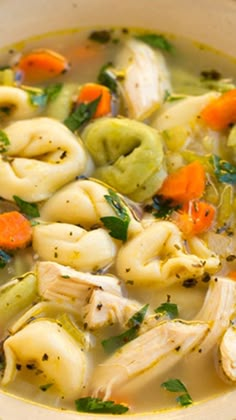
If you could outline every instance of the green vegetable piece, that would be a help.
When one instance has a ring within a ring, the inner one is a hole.
[[[40,215],[37,204],[34,203],[30,203],[21,199],[21,198],[15,195],[13,195],[13,198],[15,202],[19,208],[22,213],[31,218],[32,217],[39,217]]]
[[[9,261],[10,263],[11,257],[11,256],[4,251],[2,250],[0,250],[0,268],[4,268]]]
[[[47,383],[49,384],[45,384],[38,387],[41,389],[41,391],[45,392],[54,385],[52,384],[54,383]]]
[[[116,336],[114,336],[102,341],[102,345],[106,353],[111,353],[137,337],[138,333],[138,331],[144,319],[149,305],[148,304],[144,306],[132,316],[129,320],[127,324],[130,328],[121,334]]]
[[[153,195],[160,187],[166,175],[162,139],[159,133],[154,129],[143,123],[125,118],[102,118],[88,125],[82,133],[82,138],[88,150],[91,154],[97,167],[94,173],[95,177],[110,185],[115,189],[135,201],[143,201]]]
[[[108,63],[102,66],[99,72],[97,79],[98,82],[103,85],[109,88],[111,91],[112,92],[116,94],[117,92],[117,83],[115,77],[111,76],[108,71],[112,64],[113,63],[109,62]]]
[[[6,329],[9,322],[20,312],[28,307],[29,305],[33,303],[37,296],[37,281],[35,275],[31,273],[28,273],[17,283],[7,288],[0,291],[0,330],[1,332]]]
[[[61,83],[56,83],[51,85],[50,85],[45,88],[44,91],[44,92],[47,97],[47,103],[48,103],[55,100],[61,91],[63,86],[63,84]]]
[[[174,211],[179,209],[181,207],[178,205],[173,205],[173,203],[171,199],[165,199],[161,196],[157,195],[154,195],[152,198],[152,208],[156,211],[152,214],[157,218],[166,218]]]
[[[166,303],[162,303],[159,307],[158,306],[155,310],[156,313],[167,314],[171,320],[172,319],[177,318],[179,314],[178,311],[178,307],[176,304],[168,302],[164,302]]]
[[[64,124],[73,132],[74,132],[79,129],[82,125],[92,119],[96,111],[96,110],[101,98],[101,96],[99,96],[99,97],[92,101],[86,104],[85,103],[81,103],[74,112],[65,119]]]
[[[73,104],[73,99],[78,93],[78,85],[71,83],[66,83],[63,85],[61,85],[61,88],[56,94],[52,95],[51,100],[48,101],[46,111],[47,116],[53,118],[57,119],[59,121],[63,122],[70,114],[72,110]]]
[[[184,384],[178,379],[171,379],[167,381],[162,383],[161,386],[162,387],[168,391],[171,392],[176,392],[183,393],[175,399],[181,406],[187,406],[192,404],[194,402],[193,401],[186,388]]]
[[[91,40],[102,44],[107,43],[111,40],[111,31],[103,30],[99,30],[101,31],[94,31],[89,35],[89,39]]]
[[[0,130],[0,153],[3,153],[7,151],[7,146],[11,145],[10,144],[9,138],[8,137],[6,133],[2,130]]]
[[[121,240],[126,241],[128,233],[128,227],[130,222],[130,218],[128,213],[122,202],[117,194],[112,190],[108,189],[109,195],[104,196],[106,200],[114,210],[118,217],[108,216],[100,218],[106,228],[110,230],[109,234],[113,237]]]
[[[96,413],[117,414],[122,414],[128,411],[130,409],[126,406],[121,404],[117,404],[113,401],[104,401],[98,398],[86,397],[79,399],[75,401],[76,409],[79,412]]]
[[[155,48],[161,49],[161,50],[169,52],[173,51],[174,47],[173,46],[163,35],[152,33],[146,33],[148,34],[143,34],[135,36],[135,38],[141,41],[142,41],[152,47]]]
[[[236,184],[236,166],[233,165],[229,163],[229,162],[222,159],[218,156],[217,155],[213,155],[210,159],[210,161],[213,166],[215,175],[219,182],[222,182],[232,184]]]

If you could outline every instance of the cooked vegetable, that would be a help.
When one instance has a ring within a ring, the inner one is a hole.
[[[82,103],[78,106],[74,112],[65,119],[64,124],[73,132],[74,132],[80,128],[83,124],[87,122],[94,117],[101,98],[100,99],[100,96],[90,102],[86,103]]]
[[[169,52],[173,50],[173,45],[169,42],[165,36],[158,34],[152,33],[148,33],[146,34],[136,35],[136,37],[135,38],[145,43],[154,48],[160,49],[165,51]]]
[[[6,133],[2,130],[0,130],[0,153],[2,153],[6,152],[8,147],[10,144],[9,138],[8,137]]]
[[[165,199],[169,199],[176,203],[185,203],[191,200],[199,198],[202,196],[205,188],[205,170],[200,162],[196,161],[185,166],[167,177],[164,181],[161,187],[158,191],[158,195],[162,195]]]
[[[2,250],[0,250],[0,268],[4,268],[9,261],[11,260],[11,256],[4,251]]]
[[[111,92],[115,93],[116,95],[117,91],[117,83],[116,78],[113,73],[112,75],[110,71],[109,73],[109,68],[113,67],[112,66],[112,64],[110,61],[102,66],[99,72],[97,79],[99,83],[109,88]]]
[[[219,156],[213,155],[211,158],[211,162],[213,166],[215,175],[220,182],[228,183],[232,184],[236,184],[236,166],[231,164],[231,163],[220,158]]]
[[[108,188],[109,195],[105,195],[104,197],[109,204],[116,213],[117,217],[111,216],[107,216],[100,218],[106,228],[110,230],[110,235],[115,238],[125,241],[127,240],[128,228],[130,221],[130,217],[126,209],[122,203],[118,195],[112,190]]]
[[[0,248],[8,250],[13,250],[26,247],[32,240],[32,229],[29,221],[20,213],[16,211],[5,213],[0,214]]]
[[[122,414],[128,411],[130,409],[126,406],[121,404],[117,404],[113,401],[104,401],[98,398],[86,397],[79,399],[75,401],[76,406],[76,410],[79,412],[96,413],[103,413],[118,414]]]
[[[30,203],[21,199],[21,198],[15,195],[13,195],[13,198],[19,208],[24,215],[31,217],[39,217],[40,215],[37,204],[35,203]]]
[[[88,83],[84,85],[83,85],[79,92],[79,95],[77,100],[78,104],[82,104],[80,103],[86,104],[90,103],[95,100],[100,98],[95,112],[93,115],[94,118],[96,118],[104,116],[111,114],[111,96],[110,92],[108,88],[102,85],[93,83]]]
[[[233,89],[223,94],[218,98],[214,100],[210,103],[202,110],[200,115],[204,123],[212,129],[217,131],[225,129],[231,124],[236,122],[236,89]]]
[[[168,391],[171,392],[175,392],[182,393],[176,399],[177,402],[182,406],[187,406],[192,404],[194,402],[193,401],[187,390],[187,389],[183,383],[178,379],[170,379],[167,381],[162,383],[161,386],[162,387]]]
[[[89,39],[96,42],[103,44],[109,42],[111,39],[111,31],[105,30],[101,30],[97,31],[93,31],[89,36]]]
[[[176,304],[169,302],[165,302],[163,303],[155,309],[155,311],[156,313],[161,315],[166,314],[168,315],[170,319],[177,318],[178,316],[178,307]]]
[[[203,201],[196,201],[196,200],[185,204],[173,217],[173,219],[177,224],[180,229],[186,237],[197,235],[202,233],[206,231],[211,227],[215,217],[216,209],[210,204]]]

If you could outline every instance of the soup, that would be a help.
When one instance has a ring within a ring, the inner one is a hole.
[[[31,400],[62,409],[100,413],[151,412],[180,406],[184,407],[232,389],[236,378],[233,367],[236,336],[234,327],[236,262],[235,226],[236,136],[234,61],[204,46],[169,35],[154,34],[133,29],[123,28],[69,32],[36,38],[2,50],[0,78],[1,156],[0,248],[1,276],[0,302],[1,324],[1,357],[2,389]]]

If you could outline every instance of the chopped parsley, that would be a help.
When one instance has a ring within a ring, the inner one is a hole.
[[[0,130],[0,153],[3,153],[7,151],[7,146],[11,145],[10,144],[9,138],[8,137],[6,133],[2,130]]]
[[[70,115],[68,116],[64,122],[65,125],[73,132],[74,132],[79,129],[82,125],[92,119],[96,111],[101,98],[101,96],[99,96],[99,97],[88,103],[83,103],[79,104],[75,111]]]
[[[15,195],[13,195],[13,198],[15,202],[19,208],[22,213],[29,217],[39,217],[40,215],[37,204],[33,203],[28,203],[30,202],[25,201],[19,197]]]
[[[44,107],[50,102],[54,101],[63,87],[63,83],[56,83],[48,86],[44,89],[35,89],[31,88],[31,89],[27,88],[25,89],[29,96],[31,104],[35,106]]]
[[[135,36],[135,38],[145,43],[154,48],[157,48],[165,51],[170,52],[172,51],[174,47],[173,46],[163,35],[152,33],[146,33],[148,34],[144,34]]]
[[[154,310],[156,313],[161,314],[167,314],[171,320],[172,319],[177,318],[179,314],[178,310],[178,306],[176,304],[168,302],[164,302],[166,303],[163,303]]]
[[[11,258],[11,256],[4,251],[2,250],[0,250],[0,268],[4,268],[6,265],[6,264],[10,262]]]
[[[215,175],[218,181],[220,182],[232,184],[236,184],[236,166],[233,165],[229,163],[229,162],[222,159],[218,156],[217,155],[213,155],[212,157],[211,155],[210,161],[213,166]]]
[[[115,77],[111,76],[108,71],[112,64],[113,63],[109,62],[104,65],[101,68],[98,75],[97,80],[99,83],[109,88],[113,93],[117,93],[117,83]]]
[[[78,412],[97,413],[103,413],[118,414],[122,414],[128,411],[130,409],[126,406],[121,404],[117,404],[113,401],[104,401],[98,398],[86,397],[82,398],[75,400],[76,409]]]
[[[104,196],[108,203],[116,213],[117,217],[113,216],[107,216],[100,218],[106,228],[110,231],[109,234],[114,238],[119,239],[125,241],[127,240],[128,231],[128,227],[130,222],[130,217],[127,211],[120,198],[112,189],[108,189],[109,195]]]
[[[46,392],[49,388],[53,386],[53,383],[50,383],[42,385],[39,387],[41,391]]]
[[[57,97],[61,90],[63,86],[63,84],[61,83],[56,83],[48,86],[44,89],[45,94],[47,97],[47,103],[54,101]]]
[[[130,318],[127,324],[129,328],[128,330],[127,330],[121,334],[116,336],[113,336],[107,339],[102,341],[102,345],[106,353],[111,353],[137,337],[138,333],[139,330],[144,319],[149,305],[147,304],[146,304]]]
[[[111,38],[111,31],[103,30],[99,30],[101,31],[94,31],[90,33],[89,38],[91,40],[97,42],[101,44],[104,44],[110,42]]]
[[[150,209],[154,216],[154,217],[159,218],[166,218],[174,211],[179,209],[181,207],[178,205],[174,205],[172,200],[163,198],[161,195],[154,195],[152,198],[152,203]]]
[[[186,388],[184,384],[178,379],[171,379],[167,381],[162,383],[161,386],[163,388],[170,392],[175,392],[182,393],[176,399],[177,402],[182,406],[187,406],[192,404],[194,402],[193,401]]]
[[[222,76],[220,72],[214,69],[210,69],[212,70],[205,70],[201,71],[200,75],[202,80],[211,80],[218,81],[220,80]]]

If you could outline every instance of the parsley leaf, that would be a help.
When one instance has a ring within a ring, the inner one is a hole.
[[[126,406],[121,404],[117,404],[113,401],[104,401],[98,398],[86,397],[78,399],[75,402],[77,411],[82,412],[95,413],[99,413],[122,414],[128,411],[130,409]]]
[[[218,180],[219,181],[224,183],[235,184],[236,184],[236,166],[234,166],[227,161],[223,160],[218,156],[217,155],[213,155],[210,159],[211,162],[213,166],[215,175]]]
[[[109,88],[113,93],[117,93],[117,83],[115,77],[112,77],[107,70],[113,65],[111,64],[113,63],[109,62],[104,65],[101,68],[98,75],[97,80],[99,83]]]
[[[10,145],[10,143],[9,139],[6,133],[2,130],[0,130],[0,153],[3,153],[7,151],[7,147],[5,147]]]
[[[91,40],[102,44],[107,43],[111,40],[111,31],[103,30],[99,30],[101,31],[94,31],[90,33],[89,38]]]
[[[108,189],[109,195],[104,196],[106,200],[115,212],[118,217],[112,216],[107,216],[100,218],[106,228],[110,230],[109,234],[113,237],[121,240],[126,241],[128,233],[128,228],[130,221],[130,217],[127,211],[120,198],[112,189]]]
[[[144,319],[149,305],[148,304],[144,306],[132,316],[129,320],[127,324],[130,328],[121,334],[120,335],[114,336],[102,341],[102,345],[106,353],[111,353],[137,337],[138,331]]]
[[[171,320],[178,317],[178,308],[176,304],[168,302],[164,302],[166,303],[163,303],[158,307],[154,310],[156,313],[167,314]]]
[[[2,250],[0,250],[0,268],[4,268],[9,261],[11,260],[11,256],[4,251]]]
[[[145,43],[154,48],[157,48],[165,51],[170,52],[172,51],[174,47],[173,46],[163,35],[152,33],[146,33],[148,34],[144,34],[135,36],[135,38]]]
[[[178,205],[174,205],[172,200],[163,198],[161,195],[154,195],[152,198],[151,210],[158,210],[154,212],[153,213],[154,217],[159,218],[165,218],[169,216],[172,212],[179,209],[181,207]]]
[[[63,83],[56,83],[48,86],[44,89],[31,89],[27,88],[25,89],[26,91],[29,95],[31,104],[35,106],[41,107],[45,107],[48,103],[54,101],[63,87]]]
[[[170,392],[176,392],[183,393],[177,397],[176,400],[181,406],[187,406],[192,404],[194,402],[193,401],[186,388],[184,384],[178,379],[171,379],[167,381],[162,383],[161,386],[163,388]]]
[[[30,217],[39,217],[40,215],[37,204],[33,203],[28,203],[30,202],[25,201],[19,197],[15,195],[13,195],[13,198],[15,202],[19,208],[21,212]]]
[[[56,83],[48,86],[44,89],[45,94],[47,97],[47,103],[54,101],[57,97],[61,90],[63,86],[63,84],[61,83]]]
[[[81,125],[93,118],[94,115],[101,98],[101,96],[99,96],[99,97],[88,103],[81,103],[72,114],[68,116],[64,122],[65,125],[73,132],[74,132],[81,127]]]

